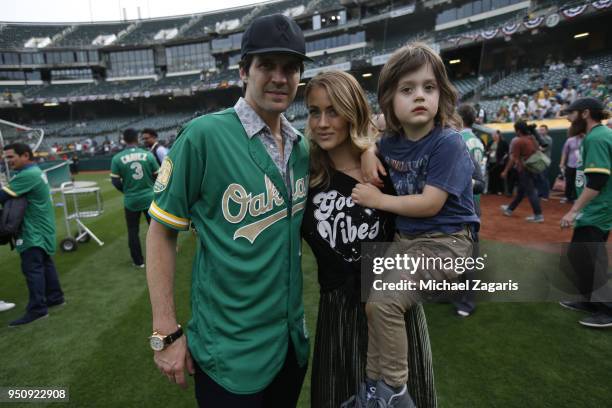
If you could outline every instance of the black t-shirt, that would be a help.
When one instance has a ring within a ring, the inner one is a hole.
[[[381,211],[362,207],[353,203],[351,196],[352,190],[359,181],[341,172],[332,171],[329,188],[324,189],[320,187],[310,188],[302,226],[302,235],[312,249],[318,264],[318,276],[321,292],[332,290],[348,283],[358,290],[360,278],[361,242],[385,242],[393,240],[395,215]],[[382,190],[387,194],[395,194],[391,180],[387,178],[383,181],[386,187]]]

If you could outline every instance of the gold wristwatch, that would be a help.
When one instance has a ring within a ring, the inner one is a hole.
[[[181,326],[182,325],[178,325],[178,329],[174,332],[170,334],[166,335],[162,334],[155,330],[149,338],[150,346],[154,351],[162,351],[179,338],[183,335],[183,330]]]

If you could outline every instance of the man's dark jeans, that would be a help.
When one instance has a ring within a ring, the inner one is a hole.
[[[145,215],[148,224],[150,221],[150,217],[147,210],[139,211],[131,211],[126,208],[125,211],[125,215],[128,232],[128,243],[132,260],[135,265],[140,265],[144,264],[144,258],[143,258],[141,245],[139,237],[139,229],[141,213]]]
[[[521,170],[519,173],[519,186],[517,195],[508,207],[509,210],[514,211],[518,206],[525,196],[527,196],[535,215],[541,215],[542,211],[540,205],[540,201],[535,186],[536,175],[526,170]]]
[[[567,255],[575,275],[572,280],[575,282],[578,290],[584,297],[587,302],[591,302],[595,309],[612,316],[612,302],[593,302],[591,299],[591,294],[598,289],[606,285],[610,278],[607,273],[608,269],[607,243],[610,232],[593,226],[582,226],[574,229],[572,239],[569,245]]]
[[[47,307],[64,302],[64,296],[60,284],[56,269],[52,259],[42,248],[37,247],[33,247],[26,250],[20,254],[22,271],[25,276],[29,292],[29,302],[26,309],[28,314],[37,316],[41,316],[47,314]]]

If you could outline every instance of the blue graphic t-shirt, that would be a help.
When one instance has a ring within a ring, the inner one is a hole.
[[[378,143],[379,152],[389,169],[389,174],[398,195],[421,194],[426,184],[446,191],[449,195],[442,209],[434,217],[420,218],[397,216],[396,227],[401,233],[414,234],[432,232],[453,233],[461,230],[463,225],[471,224],[474,229],[478,229],[479,219],[474,210],[472,187],[473,164],[466,146],[460,134],[453,129],[436,126],[428,135],[416,142],[411,141],[402,134],[386,134]]]

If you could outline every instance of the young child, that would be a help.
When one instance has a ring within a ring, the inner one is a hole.
[[[472,255],[473,235],[479,225],[479,219],[475,213],[472,190],[473,164],[461,135],[452,127],[461,123],[454,110],[458,94],[449,81],[441,58],[425,44],[413,43],[396,51],[382,69],[378,87],[378,100],[387,122],[387,132],[378,143],[362,155],[362,167],[367,183],[359,184],[353,189],[352,198],[357,204],[397,214],[395,239],[410,257],[466,258]],[[366,374],[367,380],[353,401],[355,407],[366,406],[368,399],[373,399],[375,406],[401,408],[414,406],[406,386],[409,369],[406,362],[407,344],[404,315],[409,309],[422,300],[414,291],[386,291],[381,299],[370,297],[366,309],[369,330]],[[412,278],[424,280],[432,276],[438,279],[455,280],[459,274],[453,269],[428,270],[416,270]],[[376,155],[381,157],[389,168],[389,174],[398,196],[383,194],[374,184],[381,185],[377,171],[386,172]],[[401,279],[405,271],[391,270],[384,279],[391,281]]]

